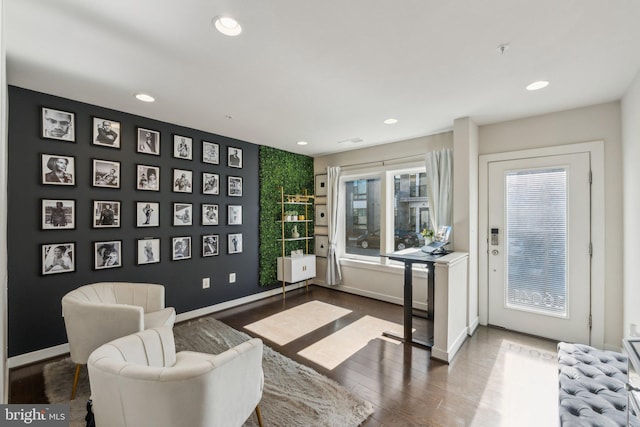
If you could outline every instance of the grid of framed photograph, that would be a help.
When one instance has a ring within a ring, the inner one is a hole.
[[[41,230],[47,230],[75,229],[75,213],[76,207],[75,200],[51,199],[42,199],[41,202],[42,207],[41,224]]]
[[[227,166],[234,168],[243,168],[243,150],[239,148],[233,147],[227,147]]]
[[[92,144],[95,145],[119,149],[120,147],[120,122],[96,117],[93,117],[93,133]]]
[[[160,211],[158,202],[136,202],[136,227],[159,227],[159,213]]]
[[[110,241],[94,242],[94,269],[96,270],[114,268],[122,267],[122,241],[116,240]]]
[[[183,236],[179,237],[172,237],[172,260],[182,260],[191,258],[191,236]]]
[[[318,196],[327,196],[327,174],[319,174],[315,176],[315,195]]]
[[[219,164],[219,144],[211,142],[202,141],[202,162],[210,164]]]
[[[242,253],[243,249],[243,237],[242,233],[235,233],[231,234],[228,234],[228,254],[233,254]]]
[[[315,235],[315,255],[321,257],[327,257],[329,244],[328,237],[329,236],[323,235]]]
[[[143,165],[138,164],[136,170],[136,178],[137,176],[136,188],[137,190],[160,191],[160,168],[155,166]]]
[[[219,175],[215,173],[202,172],[202,194],[215,195],[219,195]]]
[[[75,243],[54,243],[52,244],[45,244],[41,245],[41,252],[42,256],[41,259],[42,275],[46,275],[71,272],[75,271]]]
[[[193,172],[189,170],[177,169],[173,169],[173,191],[183,193],[192,193]]]
[[[137,240],[137,264],[139,265],[159,263],[160,261],[160,238],[144,238]]]
[[[228,196],[241,197],[243,193],[243,178],[236,176],[228,176]]]
[[[60,185],[75,186],[75,157],[55,154],[41,154],[41,183],[49,185]]]
[[[43,107],[41,111],[42,119],[42,131],[41,136],[45,138],[71,142],[75,142],[75,115],[74,113]]]
[[[121,202],[117,201],[103,201],[93,200],[93,213],[92,224],[93,228],[115,228],[120,227],[121,221],[120,223]]]
[[[228,205],[227,220],[227,225],[242,225],[242,205]]]
[[[193,223],[193,208],[191,203],[173,203],[173,226],[191,226]]]
[[[137,152],[147,154],[156,155],[160,156],[160,132],[143,128],[137,128]]]
[[[187,137],[179,135],[173,135],[173,157],[176,158],[188,160],[192,160],[193,156],[192,152],[193,148],[192,149],[193,143],[192,138]]]
[[[202,204],[201,208],[202,208],[202,217],[201,223],[203,226],[212,225],[218,225],[218,204]]]
[[[315,215],[314,217],[316,226],[328,226],[327,205],[315,205]]]
[[[202,235],[202,257],[208,257],[215,256],[219,255],[219,235],[215,234],[208,235]]]
[[[93,159],[92,185],[95,187],[120,188],[120,162],[116,161]]]

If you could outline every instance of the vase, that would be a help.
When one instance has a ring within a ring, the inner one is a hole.
[[[295,238],[299,238],[300,236],[300,235],[297,229],[297,225],[294,225],[292,232],[292,237]]]

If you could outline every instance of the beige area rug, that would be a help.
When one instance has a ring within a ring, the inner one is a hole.
[[[325,338],[300,351],[299,355],[319,365],[331,370],[343,362],[358,351],[366,346],[369,341],[378,338],[384,339],[395,344],[400,344],[400,341],[387,338],[382,336],[382,333],[387,331],[402,336],[403,332],[403,325],[391,322],[370,316],[365,316]]]
[[[346,309],[319,301],[311,301],[276,314],[245,326],[246,329],[279,345],[285,345],[309,333],[346,315],[352,312]]]
[[[260,404],[263,420],[266,426],[282,426],[293,427],[324,426],[328,427],[345,426],[359,426],[373,411],[373,404],[356,396],[339,384],[314,370],[298,363],[284,356],[265,345],[264,349],[263,364],[265,383],[262,400]],[[212,318],[206,317],[188,323],[177,325],[174,329],[177,351],[188,350],[218,354],[250,338],[247,334],[236,330]],[[63,360],[46,365],[44,369],[45,391],[50,403],[69,403],[69,395],[75,367],[68,357]],[[84,425],[85,405],[90,395],[89,384],[85,368],[79,384],[77,397],[71,404],[71,427],[79,427]],[[253,413],[244,426],[257,426],[257,420]]]

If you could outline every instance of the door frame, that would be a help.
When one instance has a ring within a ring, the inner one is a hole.
[[[590,153],[592,179],[591,190],[591,241],[593,249],[591,263],[591,305],[592,327],[590,333],[590,342],[585,344],[589,344],[598,348],[604,347],[605,316],[605,181],[604,170],[604,140],[596,141],[499,153],[479,155],[478,249],[479,323],[486,326],[488,322],[489,303],[488,268],[488,240],[489,236],[488,211],[488,197],[489,163],[499,161],[580,153]]]

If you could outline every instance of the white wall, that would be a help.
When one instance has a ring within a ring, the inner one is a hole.
[[[605,308],[604,343],[606,348],[617,349],[621,348],[622,330],[622,283],[623,279],[622,246],[623,235],[622,214],[622,155],[621,110],[619,101],[603,104],[484,126],[480,128],[479,154],[488,154],[601,140],[605,142],[605,282]]]
[[[631,337],[631,324],[637,325],[638,334],[640,334],[640,199],[640,191],[638,187],[640,183],[640,72],[622,100],[622,121],[623,137],[622,148],[623,152],[622,165],[624,185],[622,191],[623,196],[624,228],[623,244],[624,252],[624,267],[623,271],[624,285],[623,293],[624,307],[623,332],[624,337]]]

